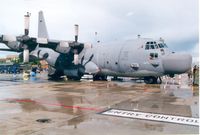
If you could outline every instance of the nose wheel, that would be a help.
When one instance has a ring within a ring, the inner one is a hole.
[[[144,77],[144,82],[147,84],[157,84],[158,82],[158,77],[155,77],[152,76],[148,77]]]

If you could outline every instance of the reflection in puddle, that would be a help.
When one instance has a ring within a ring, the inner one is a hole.
[[[190,87],[190,82],[187,77],[187,76],[183,75],[182,74],[181,79],[179,75],[178,78],[172,79],[167,77],[161,85],[145,85],[140,87],[143,88],[143,96],[138,97],[127,100],[124,101],[114,105],[112,107],[117,109],[132,110],[136,110],[144,112],[149,112],[165,114],[178,115],[192,117],[199,117],[198,108],[198,96],[194,97],[194,92],[191,86]]]
[[[79,124],[83,122],[87,119],[85,115],[80,115],[82,116],[75,117],[69,120],[68,121],[68,125],[70,126],[74,126],[74,130],[75,129],[77,128]]]
[[[161,88],[161,92],[166,95],[173,96],[174,96],[178,98],[182,98],[184,99],[189,98],[193,96],[193,92],[191,88],[192,87],[187,86],[189,87],[183,88],[179,88],[181,87],[174,85],[176,86],[163,86],[162,84]]]

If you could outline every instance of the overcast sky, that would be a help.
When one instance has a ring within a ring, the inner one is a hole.
[[[198,0],[97,0],[26,0],[0,0],[0,33],[5,34],[12,34],[16,35],[23,34],[23,29],[24,21],[23,16],[27,11],[31,12],[30,36],[37,36],[37,30],[38,12],[42,9],[44,13],[49,35],[51,39],[55,39],[74,40],[74,24],[79,24],[80,30],[79,40],[83,42],[95,42],[95,32],[98,32],[98,38],[103,42],[107,42],[117,40],[134,39],[139,34],[143,37],[158,39],[161,37],[165,39],[165,41],[171,50],[181,52],[190,52],[197,60],[199,51],[198,34],[199,27],[198,16]],[[1,52],[0,56],[4,56],[9,53]],[[1,43],[0,47],[4,46]]]

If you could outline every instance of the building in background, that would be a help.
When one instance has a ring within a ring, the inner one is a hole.
[[[6,63],[19,63],[19,55],[15,54],[11,55],[7,55],[6,58]]]
[[[0,65],[2,63],[6,63],[6,58],[0,58]]]

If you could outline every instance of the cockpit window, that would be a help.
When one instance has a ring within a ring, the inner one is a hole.
[[[146,45],[145,48],[147,51],[149,49],[149,45]]]
[[[155,48],[153,44],[151,44],[150,47],[150,49],[155,49]]]
[[[158,49],[158,46],[155,41],[149,41],[151,42],[146,42],[145,50],[146,48],[146,50],[153,49]]]
[[[150,41],[146,42],[145,48],[146,50],[153,49],[164,48],[168,48],[166,44],[164,43],[158,43],[158,44],[154,41]]]
[[[164,48],[164,45],[160,43],[158,44],[159,48]]]
[[[166,44],[164,43],[158,43],[159,48],[168,48]]]

